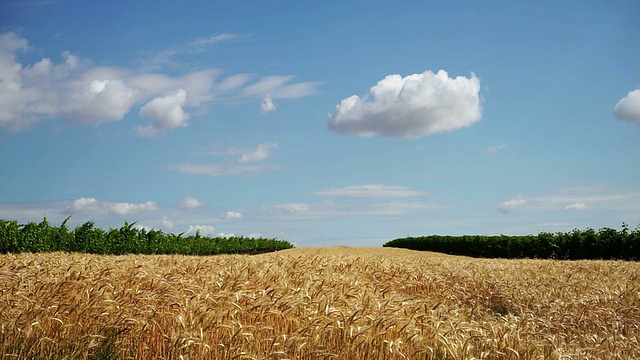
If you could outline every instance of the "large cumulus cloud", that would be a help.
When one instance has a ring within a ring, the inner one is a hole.
[[[441,70],[436,73],[429,71],[404,77],[397,75],[388,75],[369,90],[370,95],[363,98],[355,95],[342,100],[336,108],[336,112],[328,116],[328,127],[337,132],[365,137],[377,135],[385,137],[404,138],[417,138],[441,132],[454,130],[468,126],[480,120],[482,111],[479,94],[480,81],[473,73],[469,78],[460,76],[451,79],[446,71]]]

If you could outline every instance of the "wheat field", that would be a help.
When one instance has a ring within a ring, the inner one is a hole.
[[[390,248],[337,248],[295,249],[255,256],[229,255],[206,257],[172,256],[107,256],[61,253],[0,255],[0,359],[635,359],[640,358],[640,263],[609,261],[485,260]]]

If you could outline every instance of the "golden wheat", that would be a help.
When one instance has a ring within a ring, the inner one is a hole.
[[[372,249],[329,248],[325,249],[296,249],[257,256],[188,257],[184,256],[104,256],[60,253],[0,255],[0,359],[332,359],[640,359],[640,263],[607,261],[483,260],[388,248]]]

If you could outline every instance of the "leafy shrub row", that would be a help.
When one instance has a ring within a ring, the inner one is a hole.
[[[39,223],[20,224],[16,221],[0,220],[0,253],[43,252],[61,251],[100,254],[174,254],[197,255],[232,254],[253,254],[269,252],[292,248],[294,246],[287,241],[274,239],[237,237],[221,238],[203,237],[199,233],[189,236],[167,234],[157,230],[147,230],[134,227],[135,223],[127,223],[119,229],[104,230],[94,227],[94,222],[88,222],[71,230],[66,225],[68,218],[58,227],[53,226],[45,219]]]
[[[598,231],[592,229],[553,233],[544,232],[537,235],[513,236],[502,235],[496,236],[467,235],[463,236],[442,236],[436,235],[417,237],[400,238],[385,243],[383,247],[393,247],[475,257],[492,258],[543,258],[576,260],[581,259],[607,259],[640,260],[640,225],[634,230],[630,231],[627,225],[623,223],[621,231],[610,228],[603,228]]]

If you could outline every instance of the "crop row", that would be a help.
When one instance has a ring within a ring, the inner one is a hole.
[[[428,236],[400,238],[387,242],[382,246],[387,247],[405,248],[415,250],[440,252],[448,254],[487,258],[536,258],[577,260],[582,259],[603,259],[640,260],[640,226],[631,231],[624,222],[620,231],[610,228],[603,228],[597,231],[592,229],[553,233],[543,232],[536,235],[512,236],[503,235],[491,236],[476,235],[448,236],[432,235]]]
[[[61,251],[100,254],[173,254],[196,255],[233,254],[253,254],[269,252],[292,248],[294,246],[287,241],[275,239],[239,237],[210,237],[202,236],[199,232],[194,235],[186,236],[180,234],[164,233],[158,230],[146,230],[142,228],[134,227],[135,223],[126,223],[120,228],[112,228],[108,230],[96,228],[94,223],[90,221],[71,230],[66,225],[68,218],[58,227],[51,225],[46,218],[40,223],[19,224],[15,221],[0,220],[0,253],[47,252]]]

